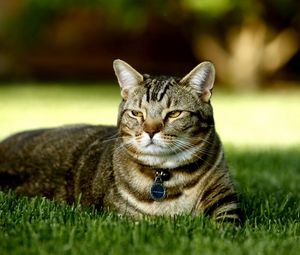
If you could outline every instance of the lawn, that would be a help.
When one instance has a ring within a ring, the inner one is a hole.
[[[300,91],[267,91],[256,93],[230,93],[215,90],[213,100],[217,129],[223,141],[231,172],[241,197],[242,208],[246,216],[245,227],[237,228],[231,225],[220,225],[207,218],[199,217],[182,216],[175,218],[160,218],[135,221],[112,214],[104,214],[89,208],[82,208],[78,205],[68,205],[39,198],[18,198],[12,193],[8,194],[0,193],[0,254],[168,254],[299,254],[300,244]],[[116,119],[118,103],[120,99],[117,85],[97,86],[93,85],[25,84],[0,87],[0,139],[16,131],[25,129],[74,123],[91,123],[114,124]]]

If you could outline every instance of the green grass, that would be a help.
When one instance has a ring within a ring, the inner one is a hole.
[[[89,208],[82,208],[78,205],[71,206],[41,198],[31,198],[17,197],[12,193],[8,194],[0,193],[0,254],[160,254],[299,254],[300,246],[300,110],[300,91],[284,92],[267,92],[252,94],[230,94],[216,91],[213,99],[217,128],[222,138],[233,178],[241,195],[242,208],[246,216],[245,227],[237,228],[229,224],[220,225],[208,218],[183,216],[175,218],[160,218],[135,221],[112,214],[104,214]],[[117,107],[120,99],[117,86],[107,86],[100,88],[96,86],[68,86],[50,85],[42,86],[26,84],[21,86],[0,87],[0,137],[2,138],[15,131],[43,126],[53,126],[79,122],[115,124]]]

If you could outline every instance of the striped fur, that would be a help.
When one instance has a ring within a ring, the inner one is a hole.
[[[73,202],[80,197],[83,205],[94,205],[105,210],[115,210],[120,213],[136,217],[147,215],[207,214],[219,220],[240,222],[241,218],[236,193],[225,162],[223,149],[214,125],[213,112],[210,102],[211,92],[214,80],[214,69],[211,63],[203,62],[182,79],[171,77],[155,77],[140,74],[125,62],[116,59],[114,67],[121,89],[122,101],[119,108],[118,127],[90,126],[86,125],[65,127],[24,132],[11,137],[0,143],[0,184],[2,189],[13,188],[19,193],[32,196],[38,195]],[[170,172],[170,177],[162,183],[167,191],[167,197],[160,201],[153,200],[149,193],[157,173],[162,170]]]

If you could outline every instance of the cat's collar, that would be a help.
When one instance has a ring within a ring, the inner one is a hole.
[[[150,195],[153,200],[157,201],[161,201],[166,198],[167,194],[166,188],[164,187],[163,182],[169,180],[170,178],[170,174],[169,170],[163,169],[165,170],[160,170],[156,171],[156,173],[155,178],[150,190]]]

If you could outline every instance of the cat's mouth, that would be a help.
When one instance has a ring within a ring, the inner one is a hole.
[[[134,143],[136,148],[140,153],[144,155],[155,156],[168,156],[172,154],[174,154],[174,152],[171,147],[167,144],[165,142],[160,135],[157,135],[151,138],[147,135],[145,135],[134,139]]]
[[[155,143],[152,138],[149,142],[149,144],[147,146],[155,145]]]
[[[161,147],[161,148],[165,147],[164,144],[164,143],[159,135],[157,137],[157,135],[151,138],[147,135],[143,135],[141,139],[137,139],[137,141],[141,147],[148,148],[154,148]]]

